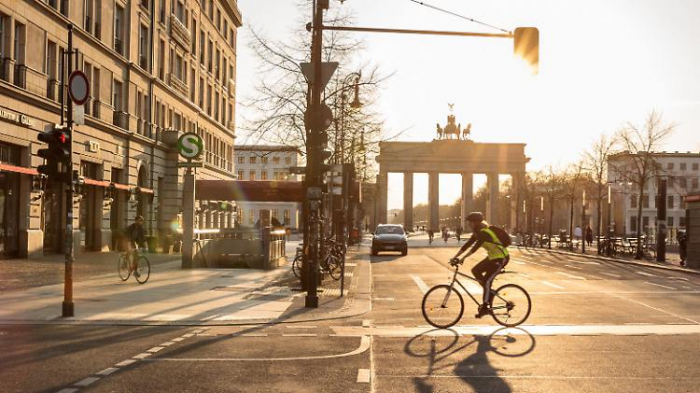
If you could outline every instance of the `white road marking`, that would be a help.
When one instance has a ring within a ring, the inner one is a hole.
[[[513,261],[517,264],[522,265],[526,265],[526,263],[521,261]]]
[[[370,370],[368,369],[358,369],[357,382],[358,383],[370,383]]]
[[[428,293],[426,292],[430,289],[429,288],[425,283],[419,276],[415,275],[410,275],[413,280],[419,288],[423,294]]]
[[[373,298],[373,300],[378,301],[393,301],[396,300],[392,297],[384,297],[386,298],[376,297],[378,298]]]
[[[540,282],[551,287],[558,289],[565,289],[565,288],[559,285],[546,281],[542,281]]]
[[[180,337],[184,338],[189,338],[194,336],[196,334],[192,333],[187,333],[189,334],[185,334]]]
[[[134,359],[128,359],[116,364],[117,367],[123,367],[128,366],[138,361]]]
[[[689,281],[691,281],[687,278],[681,277],[668,277],[668,279],[680,280],[688,282]]]
[[[268,334],[254,333],[233,333],[232,336],[247,337],[268,337]]]
[[[558,274],[572,278],[582,280],[586,280],[586,278],[569,274],[567,273],[561,272],[557,272],[557,274]]]
[[[134,356],[132,358],[136,359],[140,359],[142,360],[152,355],[152,353],[145,352]]]
[[[107,376],[113,373],[119,369],[115,367],[110,367],[108,368],[103,370],[97,373],[96,374],[96,375]]]
[[[288,325],[287,328],[290,329],[316,329],[317,327],[318,326],[308,325]]]
[[[167,347],[174,344],[174,342],[172,341],[168,341],[170,342],[167,342],[160,344],[160,346],[165,347]]]
[[[164,349],[164,347],[158,346],[159,347],[154,347],[148,350],[147,351],[147,352],[152,353],[156,353]]]
[[[601,274],[603,274],[607,276],[618,278],[621,278],[621,276],[617,274],[605,272],[601,272]]]
[[[576,267],[571,265],[565,264],[564,266],[572,269],[580,270],[583,268],[579,267]]]
[[[388,374],[380,376],[390,378],[398,378],[443,379],[457,378],[464,379],[526,379],[535,380],[539,379],[544,380],[623,380],[647,381],[668,380],[700,380],[700,377],[655,377],[611,376],[576,376],[554,375],[465,375],[460,374],[446,375],[402,375]]]
[[[282,337],[317,337],[317,334],[282,334]]]
[[[585,261],[573,260],[573,258],[570,262],[582,264],[595,265],[600,265],[600,263],[599,262],[589,261]]]
[[[75,386],[85,387],[99,380],[101,378],[97,377],[88,377],[76,383],[75,382]]]
[[[356,326],[338,327],[332,327],[337,337],[365,337],[369,335],[373,337],[392,337],[396,338],[421,336],[426,337],[446,337],[479,335],[480,336],[500,335],[504,336],[521,335],[544,336],[606,335],[621,336],[656,335],[693,335],[700,334],[700,325],[696,324],[630,325],[522,325],[516,328],[503,328],[498,326],[484,325],[458,325],[448,329],[436,329],[432,327],[400,327],[384,328],[374,327],[370,329],[364,329]],[[149,359],[146,361],[157,361],[160,359]]]
[[[645,282],[645,284],[651,285],[659,287],[664,288],[664,289],[675,290],[676,288],[663,285],[649,282]]]
[[[179,337],[172,340],[174,342],[179,342],[185,339],[184,337]]]
[[[637,274],[650,277],[652,277],[655,275],[641,271],[636,271]]]
[[[74,388],[64,388],[57,392],[58,393],[73,393],[78,391],[78,389]]]

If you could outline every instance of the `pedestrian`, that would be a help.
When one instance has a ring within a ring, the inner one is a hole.
[[[679,231],[677,235],[677,239],[679,246],[679,252],[681,261],[680,263],[681,267],[686,265],[687,251],[687,235],[685,231]]]
[[[444,225],[442,234],[443,236],[444,242],[447,243],[449,236],[449,229],[445,226]]]
[[[463,231],[463,229],[461,225],[459,225],[456,230],[456,235],[458,242],[458,244],[461,240],[461,235]]]
[[[429,228],[427,232],[428,232],[429,240],[429,245],[433,245],[432,244],[434,237],[434,230],[431,228]]]
[[[592,245],[593,239],[593,231],[590,225],[591,224],[589,224],[586,229],[586,239],[585,239],[589,247],[593,246]]]

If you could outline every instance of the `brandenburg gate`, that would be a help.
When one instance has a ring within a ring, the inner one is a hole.
[[[523,178],[529,158],[525,157],[525,144],[513,143],[479,143],[466,139],[469,130],[465,128],[464,139],[459,139],[459,132],[456,139],[440,139],[429,142],[380,142],[380,155],[376,158],[379,164],[377,208],[374,224],[387,222],[388,173],[404,173],[404,228],[413,228],[413,173],[427,173],[429,177],[429,228],[439,231],[439,173],[462,174],[461,192],[462,225],[466,228],[465,216],[473,210],[473,174],[486,174],[488,192],[486,218],[492,225],[502,225],[507,223],[498,222],[499,174],[512,175],[514,189],[519,190],[519,179]],[[516,196],[511,198],[511,208],[518,209],[521,192],[515,192]],[[438,126],[438,136],[447,135],[447,130],[443,130]]]

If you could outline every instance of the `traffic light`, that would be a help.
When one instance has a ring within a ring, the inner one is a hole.
[[[48,144],[48,148],[39,149],[37,155],[45,159],[45,163],[37,168],[38,172],[48,177],[53,180],[65,181],[67,179],[59,179],[59,164],[68,164],[70,157],[71,140],[67,128],[56,124],[53,129],[47,132],[40,133],[37,138],[41,142]]]
[[[532,27],[520,27],[515,29],[514,36],[514,54],[527,62],[530,66],[533,74],[537,75],[539,71],[539,29]]]

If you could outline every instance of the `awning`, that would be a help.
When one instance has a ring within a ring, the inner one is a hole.
[[[108,188],[110,186],[110,182],[108,181],[104,181],[96,180],[88,178],[84,178],[84,184],[86,185],[90,185],[95,186]]]
[[[115,188],[119,190],[129,191],[132,188],[128,185],[126,185],[118,183],[113,183],[112,181],[111,185]]]
[[[37,175],[39,174],[36,169],[12,165],[8,164],[0,163],[0,170],[5,171],[18,173],[30,175]]]
[[[148,188],[138,187],[137,186],[136,191],[139,193],[145,194],[149,194],[153,195],[154,194],[154,190]]]

